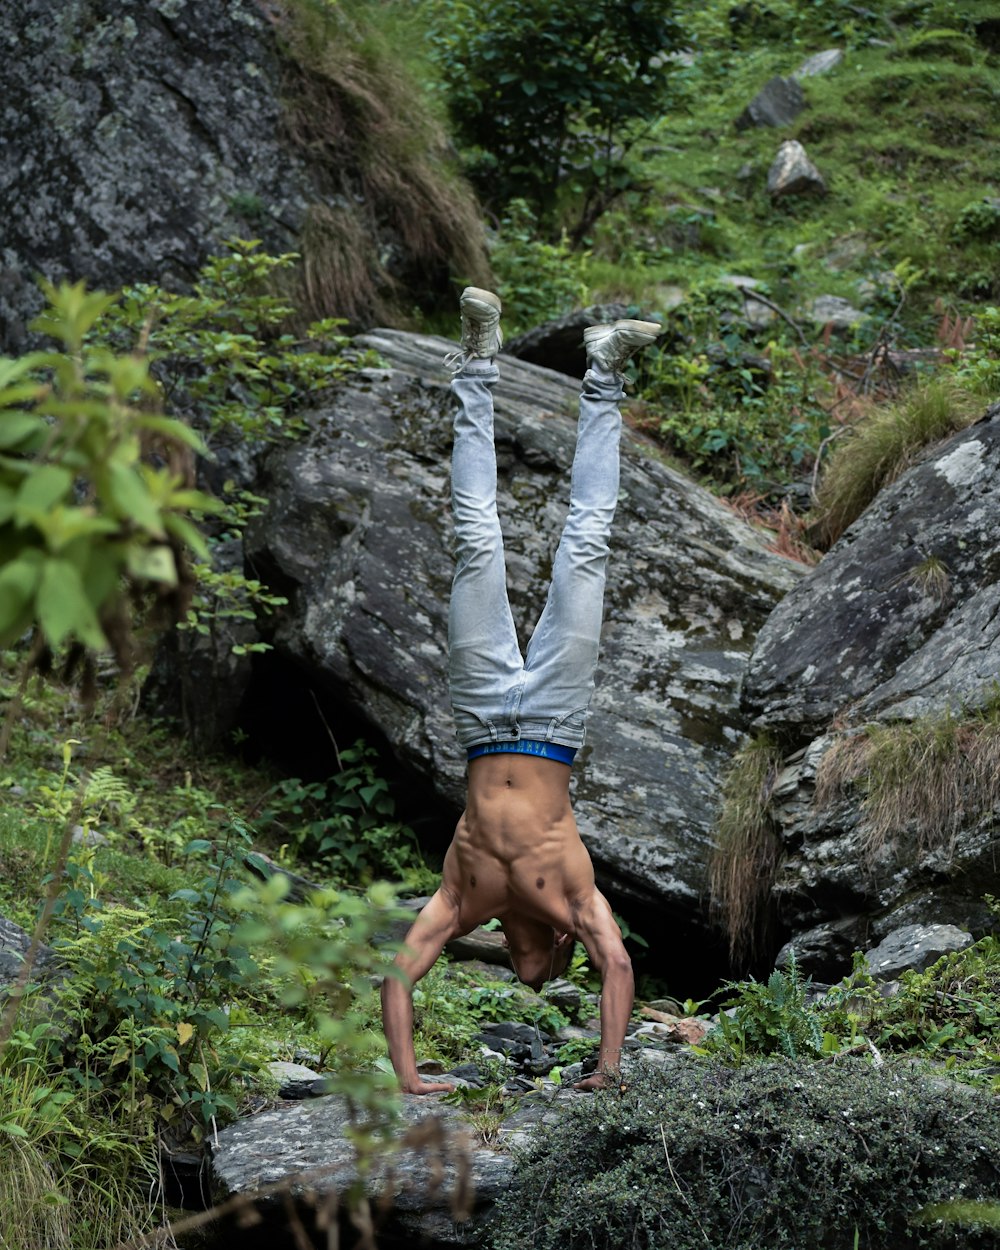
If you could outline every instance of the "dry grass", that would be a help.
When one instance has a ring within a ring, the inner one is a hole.
[[[712,908],[728,936],[731,956],[736,963],[750,962],[766,951],[770,925],[769,898],[781,851],[769,810],[772,790],[782,762],[782,754],[775,740],[766,733],[744,746],[736,755],[724,779],[716,845],[710,864],[710,891]]]
[[[320,173],[322,201],[312,207],[303,239],[304,266],[303,295],[309,317],[343,316],[361,324],[401,318],[397,297],[400,287],[451,295],[449,281],[489,285],[490,275],[478,205],[469,187],[450,169],[450,153],[444,131],[421,103],[419,92],[355,6],[287,0],[279,29],[286,55],[286,125],[291,141]]]
[[[939,848],[951,852],[957,834],[963,826],[995,810],[1000,804],[1000,696],[995,696],[982,709],[959,716],[948,714],[907,723],[873,724],[834,745],[823,758],[818,769],[814,803],[821,810],[859,786],[863,791],[861,830],[864,860],[869,864],[888,848],[897,852],[909,840],[920,855]]]
[[[875,498],[879,491],[897,479],[914,462],[923,449],[966,427],[983,411],[980,398],[947,379],[936,379],[913,389],[888,405],[872,410],[844,432],[835,444],[819,484],[812,530],[820,547],[830,547]]]

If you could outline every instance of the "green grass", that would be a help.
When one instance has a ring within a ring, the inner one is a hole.
[[[744,963],[766,953],[769,919],[768,908],[771,888],[779,859],[779,846],[770,814],[770,797],[783,757],[776,740],[766,733],[750,741],[738,751],[723,780],[721,805],[716,824],[716,843],[710,863],[710,894],[712,906],[728,937],[733,960]]]
[[[984,691],[981,706],[906,722],[868,725],[857,734],[842,738],[824,755],[817,771],[815,804],[822,809],[850,789],[861,793],[863,852],[869,862],[887,847],[896,852],[910,842],[921,852],[936,848],[948,852],[962,826],[987,816],[1000,800],[1000,774],[996,768],[1000,745],[1000,694],[995,686]]]
[[[861,515],[882,488],[892,483],[912,464],[924,449],[966,427],[984,412],[986,398],[946,379],[932,379],[909,389],[895,402],[875,409],[850,427],[845,427],[834,445],[819,484],[814,512],[814,530],[818,545],[829,547]]]

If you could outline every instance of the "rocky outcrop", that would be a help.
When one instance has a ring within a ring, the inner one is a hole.
[[[452,565],[448,489],[452,400],[441,361],[450,343],[407,333],[383,331],[358,340],[382,353],[388,366],[347,380],[328,404],[307,416],[307,436],[270,454],[260,489],[272,505],[248,533],[247,554],[255,575],[292,601],[274,628],[273,642],[313,683],[362,713],[407,765],[457,809],[463,800],[465,765],[454,739],[446,682],[446,615]],[[737,693],[752,639],[773,606],[801,575],[802,568],[768,551],[764,539],[712,496],[660,462],[654,450],[629,437],[624,444],[622,491],[610,567],[602,658],[588,740],[573,774],[579,824],[606,886],[621,898],[656,905],[665,941],[680,921],[703,923],[702,898],[720,774],[742,730]],[[501,513],[506,533],[511,603],[524,640],[540,613],[567,498],[578,384],[562,375],[501,356],[503,377],[496,391]]]
[[[801,740],[827,727],[836,716],[856,725],[875,716],[912,718],[948,706],[954,708],[983,701],[1000,667],[1000,405],[995,405],[981,420],[936,449],[879,496],[822,561],[777,608],[758,637],[744,685],[744,705],[758,728],[774,728]],[[946,583],[930,576],[931,566],[944,572]]]
[[[507,1148],[548,1116],[556,1114],[550,1094],[544,1103],[527,1100],[501,1128],[497,1148],[486,1146],[467,1116],[433,1096],[403,1098],[395,1153],[378,1158],[364,1185],[371,1199],[386,1198],[393,1212],[382,1231],[421,1238],[421,1244],[479,1245],[484,1221],[496,1199],[509,1185],[515,1165]],[[220,1131],[212,1146],[212,1169],[219,1196],[242,1194],[253,1197],[273,1186],[277,1194],[257,1200],[257,1209],[265,1220],[272,1207],[282,1228],[285,1189],[316,1194],[320,1204],[327,1193],[344,1193],[358,1178],[357,1152],[346,1131],[355,1115],[342,1097],[329,1096],[270,1110]],[[588,1097],[564,1090],[561,1099]]]
[[[818,805],[815,799],[817,770],[824,758],[870,723],[896,727],[970,713],[994,699],[1000,665],[1000,405],[994,405],[979,422],[923,455],[922,460],[882,493],[819,564],[776,609],[758,636],[743,688],[744,707],[756,729],[774,732],[790,753],[772,791],[770,809],[784,853],[773,896],[805,970],[830,980],[847,970],[852,950],[868,948],[906,924],[949,924],[979,935],[992,926],[982,895],[1000,890],[997,862],[997,814],[989,794],[970,794],[960,769],[953,774],[954,804],[936,830],[918,833],[911,814],[873,843],[864,785],[846,786]],[[935,757],[915,767],[908,788],[920,786]],[[959,760],[968,748],[955,747]]]
[[[280,50],[293,32],[281,8],[243,0],[209,6],[186,0],[8,0],[0,9],[0,44],[5,66],[0,118],[5,147],[0,176],[4,221],[0,250],[0,350],[15,353],[25,345],[27,323],[42,304],[36,277],[83,279],[107,289],[146,280],[181,289],[228,237],[258,238],[272,251],[304,250],[313,293],[325,284],[321,251],[337,245],[334,235],[349,236],[357,259],[358,282],[341,292],[325,314],[362,317],[368,279],[368,298],[414,278],[414,260],[421,262],[417,297],[447,278],[447,255],[475,241],[476,221],[437,223],[418,198],[405,207],[438,232],[438,268],[419,255],[391,211],[366,196],[353,130],[364,123],[360,113],[338,129],[330,116],[320,142],[289,123],[288,100],[310,90],[317,113],[321,87]],[[360,36],[346,28],[338,33],[345,44]],[[351,112],[350,100],[340,100],[344,116]],[[324,97],[334,108],[336,90]]]

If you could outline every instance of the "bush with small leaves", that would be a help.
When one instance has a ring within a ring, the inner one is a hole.
[[[861,1059],[841,1058],[829,1065],[775,1059],[734,1069],[712,1060],[692,1058],[664,1070],[640,1064],[626,1073],[624,1086],[569,1105],[560,1120],[520,1156],[512,1184],[500,1200],[489,1240],[490,1250],[605,1250],[609,1247],[750,1250],[839,1250],[996,1249],[996,1233],[981,1226],[916,1222],[928,1207],[956,1199],[972,1202],[995,1199],[1000,1178],[1000,1101],[903,1067],[875,1067]]]

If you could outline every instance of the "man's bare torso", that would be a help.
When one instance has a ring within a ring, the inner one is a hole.
[[[444,865],[443,889],[458,903],[461,928],[471,928],[495,916],[502,919],[513,904],[519,912],[569,934],[576,929],[575,905],[594,890],[593,868],[578,833],[569,798],[570,766],[517,754],[482,756],[470,763],[466,810],[461,817]]]

